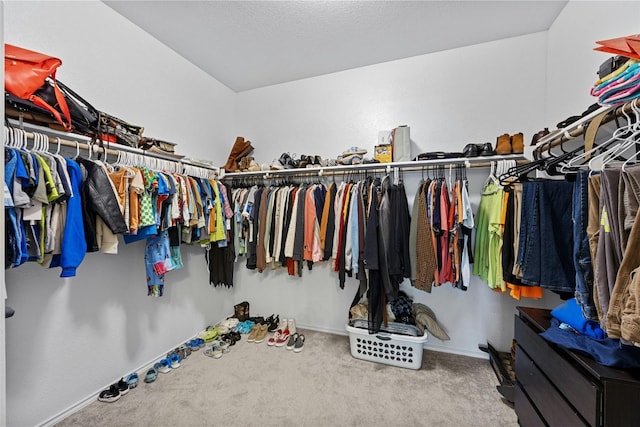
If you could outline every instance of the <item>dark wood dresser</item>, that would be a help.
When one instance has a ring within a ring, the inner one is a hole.
[[[519,312],[515,319],[515,339],[517,343],[515,361],[516,382],[514,404],[520,426],[605,426],[609,427],[640,426],[640,373],[609,368],[598,364],[592,359],[561,348],[548,342],[538,335],[550,326],[550,311],[542,309],[518,307]]]

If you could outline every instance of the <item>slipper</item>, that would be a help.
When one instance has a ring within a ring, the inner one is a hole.
[[[150,368],[147,372],[144,380],[146,383],[150,383],[154,382],[157,378],[158,372],[154,364],[154,367]]]
[[[200,338],[204,340],[206,342],[210,342],[212,341],[219,336],[219,330],[214,327],[209,327],[209,328],[200,334]]]
[[[129,387],[129,389],[132,389],[137,387],[139,379],[138,375],[135,371],[134,373],[132,373],[126,378],[126,382]]]
[[[200,349],[200,346],[196,339],[192,339],[185,344],[191,351],[196,351]]]

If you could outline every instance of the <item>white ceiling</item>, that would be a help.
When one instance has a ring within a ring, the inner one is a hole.
[[[109,6],[221,82],[236,92],[429,53],[547,30],[568,1],[103,1]]]

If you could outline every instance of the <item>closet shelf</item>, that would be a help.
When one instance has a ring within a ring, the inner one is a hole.
[[[59,131],[25,122],[21,126],[18,121],[12,119],[8,119],[9,123],[16,128],[22,128],[26,133],[27,138],[33,139],[36,132],[49,137],[49,143],[51,147],[57,147],[58,143],[62,146],[85,150],[88,151],[91,145],[91,138],[84,135]],[[149,157],[165,161],[175,162],[180,164],[209,170],[218,173],[218,168],[208,166],[204,164],[193,162],[160,153],[152,152],[120,144],[105,144],[106,146],[114,148],[97,147],[90,148],[101,154],[117,156],[123,152],[138,155],[147,158]]]
[[[454,158],[414,161],[349,165],[331,166],[316,168],[304,168],[246,172],[224,173],[220,172],[219,179],[248,178],[255,177],[267,179],[275,177],[290,176],[310,176],[339,175],[363,171],[384,171],[388,173],[394,170],[413,171],[418,171],[423,170],[431,166],[455,166],[460,165],[468,168],[475,167],[490,167],[493,162],[504,160],[527,161],[523,155],[516,154],[514,155],[488,156],[468,158]]]

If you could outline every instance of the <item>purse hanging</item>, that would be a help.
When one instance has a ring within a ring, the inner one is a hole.
[[[5,43],[5,90],[11,94],[20,98],[29,100],[34,104],[49,111],[62,126],[69,132],[72,128],[70,112],[66,101],[56,82],[56,70],[63,63],[60,59]],[[34,93],[44,85],[47,78],[52,80],[58,110]]]

